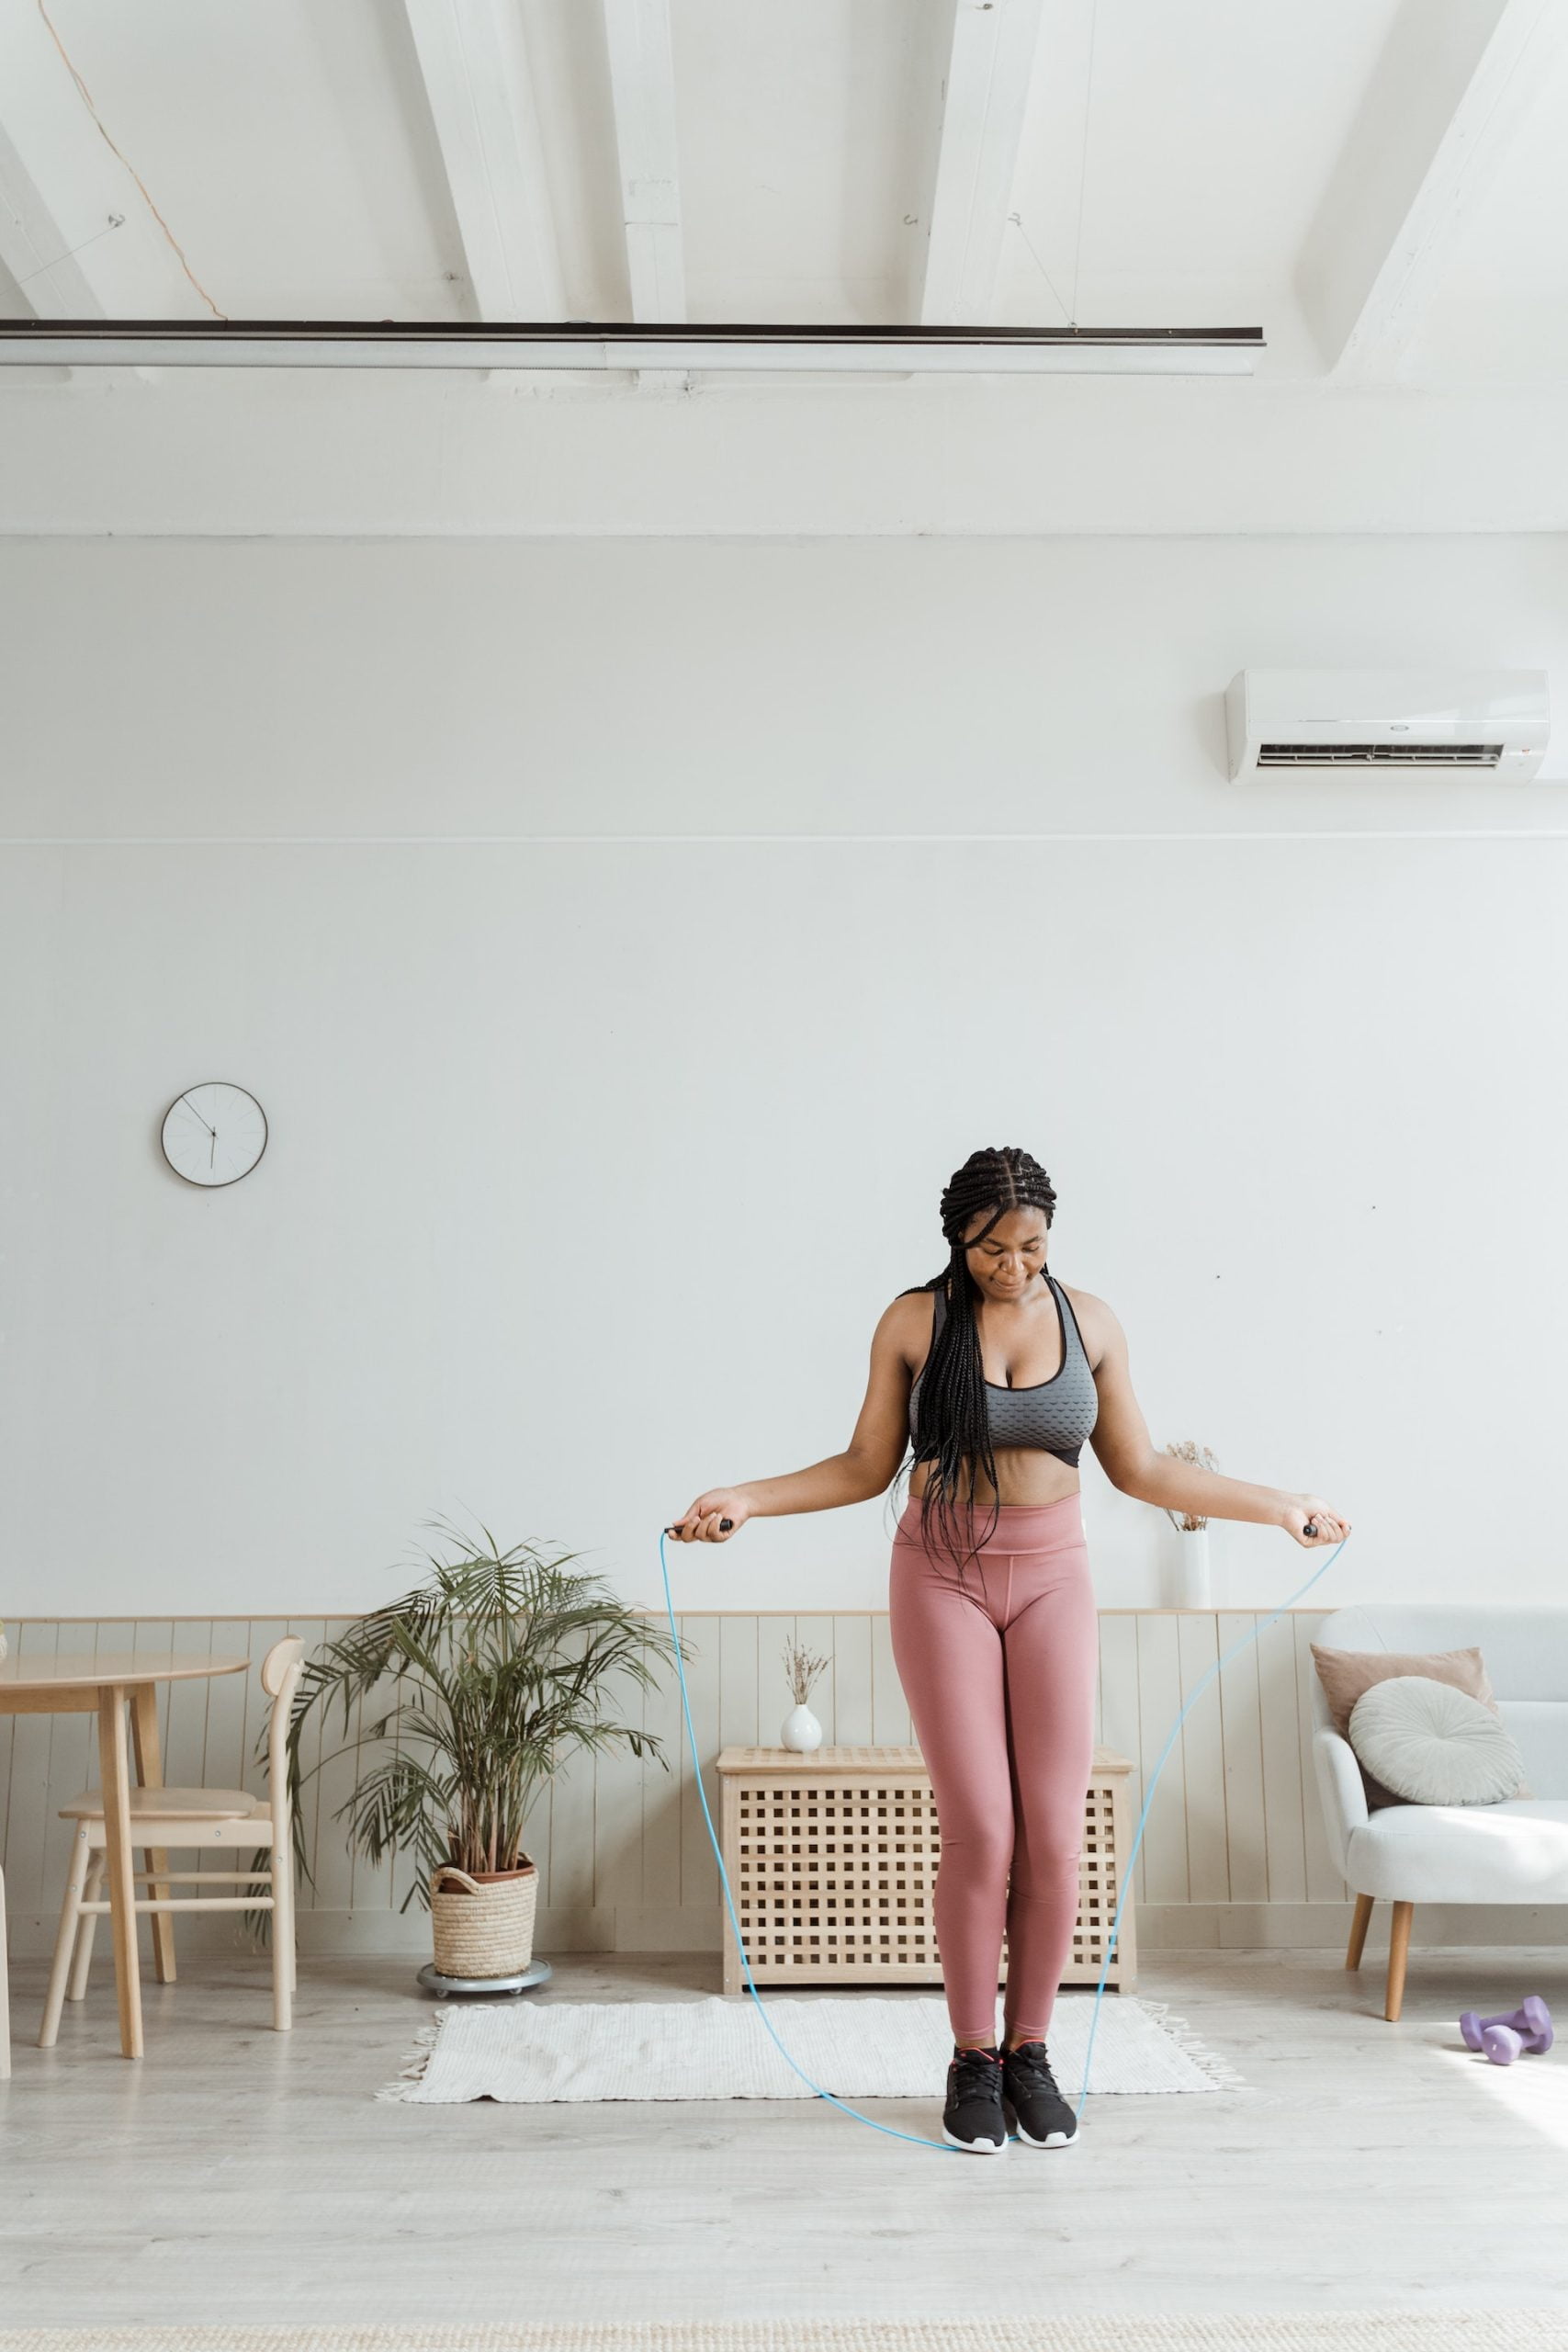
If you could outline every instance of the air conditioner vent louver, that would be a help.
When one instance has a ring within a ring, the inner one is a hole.
[[[1437,767],[1495,770],[1505,753],[1503,743],[1429,743],[1301,744],[1265,742],[1259,746],[1257,763],[1261,769],[1303,766],[1321,768]]]

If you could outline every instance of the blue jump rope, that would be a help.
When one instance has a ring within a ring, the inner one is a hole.
[[[704,1787],[700,1753],[694,1725],[672,1600],[666,1551],[667,1532],[660,1531],[660,1555],[666,1607],[697,1790],[747,1986],[763,2025],[785,2062],[813,2093],[866,2127],[942,2155],[959,2154],[966,2152],[885,2124],[863,2113],[814,2081],[793,2057],[775,2030],[753,1978],[726,1868]],[[1130,1852],[1120,1867],[1122,1884],[1096,1993],[1086,2054],[1083,2085],[1074,2119],[1081,2119],[1088,2094],[1095,2037],[1121,1918],[1156,1787],[1187,1715],[1213,1678],[1311,1589],[1340,1555],[1348,1538],[1343,1538],[1314,1574],[1269,1616],[1209,1667],[1179,1713],[1150,1777]]]

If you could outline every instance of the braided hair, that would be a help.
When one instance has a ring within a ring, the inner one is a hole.
[[[993,1532],[998,1521],[996,1465],[990,1438],[982,1353],[975,1309],[978,1291],[966,1264],[966,1250],[978,1245],[1009,1211],[1021,1207],[1040,1208],[1050,1225],[1057,1196],[1046,1172],[1031,1155],[1016,1147],[978,1149],[954,1173],[941,1196],[941,1224],[951,1252],[946,1267],[915,1290],[943,1291],[948,1310],[924,1365],[917,1403],[911,1462],[931,1464],[920,1503],[922,1541],[934,1533],[963,1576],[964,1559],[976,1553],[974,1494],[978,1474],[983,1472],[993,1491],[992,1513],[980,1543]],[[988,1222],[966,1244],[964,1231],[976,1215],[989,1211]],[[964,1542],[959,1541],[959,1510],[963,1509]]]

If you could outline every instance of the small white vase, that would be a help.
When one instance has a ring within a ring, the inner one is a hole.
[[[822,1744],[823,1731],[821,1724],[807,1705],[801,1704],[795,1706],[784,1721],[781,1732],[781,1743],[785,1748],[801,1753],[811,1753]]]
[[[1213,1606],[1209,1531],[1206,1527],[1194,1531],[1178,1530],[1174,1606],[1179,1609],[1207,1610]]]

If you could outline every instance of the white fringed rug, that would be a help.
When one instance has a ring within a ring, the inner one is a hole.
[[[446,2105],[485,2098],[512,2103],[808,2098],[814,2094],[786,2064],[749,2001],[711,1996],[693,2001],[477,2006],[454,2008],[425,2027],[400,2078],[378,2093],[382,2099]],[[953,2049],[945,2006],[940,1998],[825,1996],[767,2000],[768,2012],[781,2039],[816,2084],[847,2100],[938,2097]],[[1239,2076],[1157,2004],[1118,1995],[1104,2001],[1093,2052],[1091,2093],[1206,2093],[1241,2087]],[[1048,2036],[1051,2063],[1064,2092],[1075,2104],[1081,2087],[1093,1996],[1059,1996]]]
[[[0,2352],[1563,2352],[1563,2312],[1501,2310],[1412,2313],[1325,2311],[1309,2315],[1238,2312],[1213,2315],[1003,2318],[976,2321],[802,2321],[442,2324],[427,2327],[238,2325],[0,2331]]]

